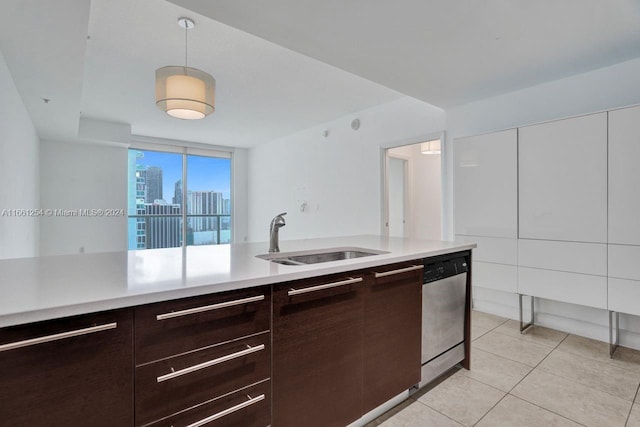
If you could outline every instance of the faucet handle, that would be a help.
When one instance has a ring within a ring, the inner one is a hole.
[[[284,216],[288,213],[286,212],[282,213],[281,213],[276,216]]]

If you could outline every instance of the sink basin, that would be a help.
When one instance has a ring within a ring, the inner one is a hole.
[[[273,253],[257,255],[258,258],[285,265],[303,265],[337,261],[384,254],[389,252],[359,248],[332,248],[313,251],[294,252],[286,253]]]

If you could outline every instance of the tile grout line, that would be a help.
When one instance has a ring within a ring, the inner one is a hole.
[[[625,423],[625,427],[627,427],[629,423],[629,421],[635,405],[636,405],[636,399],[637,399],[640,392],[640,383],[636,391],[636,394],[633,401],[630,409]]]
[[[558,347],[573,334],[567,334],[553,349],[550,353],[546,356],[519,382],[514,386],[508,394],[514,397],[522,400],[530,404],[549,412],[582,426],[586,425],[578,421],[572,419],[566,416],[549,409],[541,406],[522,397],[511,394],[512,391],[527,377],[535,370],[539,368],[543,361],[547,359],[553,352],[557,350],[563,352]],[[540,370],[550,375],[556,376],[563,379],[574,382],[581,385],[585,387],[593,388],[581,383],[555,374],[542,369]],[[627,425],[630,413],[633,408],[634,403],[632,402],[632,404],[628,414],[625,426]],[[565,352],[566,353],[575,355],[577,353]],[[597,359],[589,358],[588,359],[597,361]],[[614,396],[609,393],[603,392],[612,396]],[[637,396],[638,390],[637,389],[636,394]],[[639,386],[640,389],[640,383]]]
[[[505,399],[505,397],[509,395],[509,393],[505,393],[486,413],[476,422],[472,425],[474,426],[478,425],[490,412],[492,412],[495,407],[501,402]]]
[[[539,367],[541,363],[545,360],[568,338],[570,334],[566,333],[568,334],[554,347],[552,349],[544,358],[523,377],[518,383],[513,386],[507,394],[517,399],[519,399],[532,405],[538,408],[553,414],[562,418],[568,420],[581,426],[585,426],[585,424],[572,419],[566,416],[549,409],[541,406],[522,397],[512,394],[512,391]]]
[[[452,421],[461,426],[463,426],[465,425],[438,410],[432,407],[426,403],[422,402],[419,400],[415,400],[415,402],[420,404],[441,415]]]
[[[588,388],[608,395],[615,398],[628,402],[634,403],[634,399],[638,392],[638,388],[636,388],[636,392],[630,400],[614,394],[608,391],[600,389],[584,383],[575,379],[567,377],[561,374],[545,369],[541,366],[537,366],[536,369],[539,368],[544,372],[548,374],[583,386]],[[572,356],[584,357],[587,360],[592,362],[601,363],[610,367],[614,367],[622,369],[614,365],[603,362],[597,359],[588,358],[574,353],[565,352],[561,350],[557,350],[560,352]],[[640,387],[640,383],[635,387]],[[625,370],[628,372],[633,372],[631,371]]]
[[[612,360],[616,360],[627,363],[623,360],[618,358],[613,358],[607,357],[603,359],[587,355],[574,351],[560,349],[558,350],[566,353],[580,356],[590,360],[600,362],[605,364],[611,366],[630,372],[637,374],[640,374],[640,370],[632,369],[622,365],[618,364],[612,362]],[[582,338],[607,345],[609,345],[605,342],[578,335],[569,333],[568,336],[574,336],[580,338]],[[620,347],[619,350],[625,348],[627,347]],[[630,349],[636,351],[640,351],[640,350]]]

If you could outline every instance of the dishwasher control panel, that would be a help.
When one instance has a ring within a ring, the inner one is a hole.
[[[468,265],[465,257],[458,257],[439,261],[435,260],[425,259],[423,278],[423,283],[427,283],[468,272]]]

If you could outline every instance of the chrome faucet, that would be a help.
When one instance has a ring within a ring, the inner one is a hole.
[[[279,240],[278,232],[280,228],[286,225],[283,217],[287,212],[276,215],[271,222],[270,227],[270,243],[269,252],[280,252],[278,240]]]

